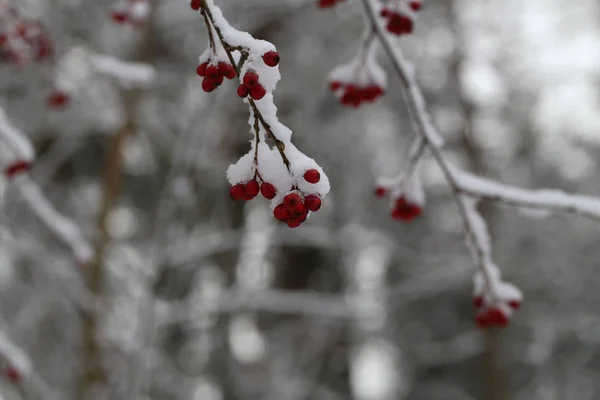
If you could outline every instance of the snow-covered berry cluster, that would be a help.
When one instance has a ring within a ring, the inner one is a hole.
[[[0,4],[0,58],[4,59],[9,63],[16,66],[22,66],[31,62],[44,60],[53,54],[53,48],[52,43],[48,35],[40,21],[34,20],[27,20],[20,18],[17,12],[13,9],[4,4]]]
[[[391,216],[394,220],[406,222],[410,222],[418,217],[422,214],[425,197],[421,182],[417,175],[413,174],[408,179],[389,183],[382,181],[377,185],[374,191],[376,197],[383,198],[390,194],[391,196]]]
[[[118,24],[138,26],[145,22],[149,13],[149,5],[148,0],[120,0],[110,8],[109,15],[112,21]]]
[[[330,89],[337,97],[342,105],[357,107],[366,102],[372,102],[384,94],[387,81],[385,73],[381,66],[377,63],[376,56],[376,43],[370,35],[365,42],[367,42],[356,57],[347,64],[339,66],[332,71],[329,77]]]
[[[318,0],[317,5],[320,8],[329,8],[333,7],[338,3],[340,3],[344,1],[345,0]]]
[[[386,27],[387,31],[396,35],[405,35],[413,32],[415,22],[421,9],[422,5],[421,1],[417,0],[391,0],[381,9],[380,13],[381,17],[386,19],[387,22]]]
[[[311,213],[319,210],[325,197],[330,189],[329,181],[323,170],[316,162],[297,149],[291,141],[292,131],[278,120],[276,107],[273,101],[273,92],[280,78],[279,69],[280,56],[273,44],[253,37],[232,27],[212,0],[191,0],[190,5],[193,10],[197,10],[203,18],[208,30],[209,38],[208,47],[200,57],[197,74],[204,77],[202,88],[209,93],[225,79],[238,77],[237,95],[248,105],[250,114],[249,121],[252,137],[250,151],[227,169],[227,177],[231,185],[230,197],[235,200],[249,201],[260,194],[270,202],[274,217],[292,227],[297,227],[309,218]]]
[[[510,283],[500,281],[498,272],[493,274],[491,283],[486,283],[481,271],[474,276],[474,285],[473,304],[478,311],[475,320],[477,326],[481,328],[502,327],[507,326],[514,311],[520,308],[523,298],[520,290]],[[493,268],[492,271],[497,271],[497,268]]]

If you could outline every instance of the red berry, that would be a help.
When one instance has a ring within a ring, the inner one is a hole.
[[[222,83],[224,79],[222,75],[219,74],[217,78],[212,80],[215,86],[216,87],[220,86]]]
[[[375,196],[381,198],[385,197],[387,195],[388,191],[388,189],[384,187],[380,186],[377,186],[374,191]]]
[[[519,309],[521,305],[520,301],[516,300],[512,300],[508,302],[508,305],[513,309]]]
[[[319,0],[318,5],[318,7],[323,8],[333,7],[336,3],[339,0]]]
[[[305,204],[309,211],[315,212],[319,210],[322,204],[322,201],[317,195],[311,194],[305,197]]]
[[[211,79],[207,76],[205,76],[202,82],[202,89],[206,92],[211,92],[216,89],[217,85],[215,81]]]
[[[296,228],[300,226],[301,224],[301,222],[297,221],[291,221],[287,223],[288,227],[292,228]]]
[[[202,0],[191,0],[190,5],[190,7],[194,10],[199,10],[201,5]]]
[[[256,86],[251,88],[249,92],[251,98],[255,100],[260,100],[266,95],[266,91],[263,86],[259,84],[259,85]]]
[[[11,178],[17,174],[23,172],[27,171],[30,169],[30,165],[28,162],[24,161],[17,161],[7,166],[4,172],[6,177],[10,179]]]
[[[48,107],[55,109],[62,108],[66,106],[69,102],[69,95],[66,93],[62,91],[55,91],[48,97],[47,102]]]
[[[342,83],[338,81],[331,81],[329,87],[331,91],[335,91],[341,88],[342,87]]]
[[[299,216],[307,211],[307,209],[302,201],[299,201],[293,205],[289,205],[288,208],[291,214],[295,217]]]
[[[206,73],[207,65],[208,67],[208,62],[204,62],[200,64],[199,64],[197,68],[196,67],[196,72],[198,76],[204,77]]]
[[[396,200],[396,205],[391,214],[393,219],[405,221],[410,221],[421,215],[422,211],[421,207],[415,204],[408,203],[402,196]]]
[[[380,12],[380,16],[384,18],[386,18],[390,16],[390,12],[387,8],[383,8]]]
[[[276,206],[273,212],[275,218],[281,221],[286,221],[290,219],[291,215],[287,207],[286,207],[283,203]]]
[[[237,89],[237,95],[242,98],[243,98],[247,97],[249,93],[248,89],[244,84],[240,84]]]
[[[483,297],[481,296],[474,296],[472,300],[473,301],[473,305],[477,308],[481,308],[483,305]]]
[[[509,320],[507,316],[501,309],[496,308],[492,308],[488,310],[488,316],[490,320],[490,323],[494,326],[500,326],[502,327],[508,325]]]
[[[284,197],[283,203],[286,207],[291,208],[295,207],[297,204],[301,202],[301,198],[297,193],[293,192],[288,194]]]
[[[245,184],[245,193],[248,197],[253,198],[258,195],[259,191],[259,185],[257,181],[256,180],[252,180]]]
[[[275,187],[271,184],[267,182],[263,182],[260,187],[260,192],[263,197],[270,200],[274,198],[277,192]]]
[[[266,53],[262,57],[265,64],[270,67],[274,67],[278,65],[280,60],[279,54],[275,51],[270,51]]]
[[[111,11],[110,15],[113,21],[120,24],[124,24],[124,23],[128,22],[129,17],[127,13],[123,11]]]
[[[249,70],[244,74],[243,81],[244,85],[249,89],[251,89],[256,86],[257,86],[259,81],[259,77],[257,73],[253,70]]]
[[[0,34],[0,46],[3,46],[5,44],[7,40],[7,36],[3,34]]]
[[[318,170],[314,169],[310,169],[305,172],[303,176],[306,181],[312,184],[317,184],[320,180],[320,174]]]
[[[234,200],[238,201],[243,199],[245,194],[245,189],[243,184],[239,183],[235,185],[230,189],[230,197]]]
[[[217,67],[213,65],[208,65],[205,70],[205,76],[210,79],[212,80],[216,80],[221,76]]]
[[[422,5],[419,1],[413,1],[409,4],[411,9],[416,12],[420,10]]]
[[[5,374],[8,379],[12,382],[17,383],[21,381],[21,374],[15,367],[9,366],[5,369]]]
[[[219,62],[217,67],[219,72],[221,76],[227,78],[227,79],[231,79],[235,78],[237,74],[235,68],[231,65],[225,62]]]

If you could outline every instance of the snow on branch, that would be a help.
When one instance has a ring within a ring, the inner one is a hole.
[[[97,71],[106,75],[117,79],[121,86],[126,88],[143,87],[152,83],[156,77],[156,71],[153,66],[143,63],[126,62],[109,55],[92,54],[92,65]]]
[[[575,213],[594,220],[600,221],[600,199],[594,197],[575,194],[570,194],[563,191],[551,189],[528,190],[518,187],[505,184],[485,178],[477,176],[468,172],[453,167],[457,185],[464,194],[484,200],[498,201],[519,207],[535,208],[559,212],[568,212]]]
[[[59,213],[42,193],[38,186],[27,176],[23,175],[14,180],[15,184],[21,195],[32,211],[44,224],[50,230],[66,245],[70,248],[76,259],[80,263],[84,264],[90,261],[93,255],[93,249],[90,243],[84,237],[78,226],[72,221]]]

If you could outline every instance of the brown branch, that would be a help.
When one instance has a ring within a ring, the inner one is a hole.
[[[122,191],[124,178],[123,158],[122,149],[126,137],[135,133],[136,129],[136,110],[142,93],[142,89],[134,89],[121,92],[126,115],[124,124],[110,139],[104,165],[103,193],[100,210],[97,221],[98,231],[98,237],[95,246],[95,253],[94,258],[87,268],[89,290],[96,298],[102,300],[104,289],[105,250],[110,240],[108,229],[108,219]],[[101,347],[98,340],[99,328],[99,315],[100,311],[98,307],[83,315],[83,325],[82,374],[78,395],[79,400],[90,400],[90,395],[95,387],[106,383],[107,377],[102,365]],[[154,7],[150,11],[149,18],[143,29],[138,50],[137,60],[143,62],[151,60],[154,43],[152,22]]]

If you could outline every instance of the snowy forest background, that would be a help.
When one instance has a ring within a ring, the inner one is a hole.
[[[391,83],[383,99],[355,110],[341,106],[327,88],[328,72],[354,56],[364,28],[364,11],[359,1],[347,1],[325,11],[309,0],[217,0],[231,24],[278,46],[282,78],[274,95],[280,117],[295,133],[295,143],[326,170],[333,187],[319,214],[295,230],[273,221],[265,202],[231,202],[225,168],[248,150],[248,113],[230,83],[211,94],[203,93],[195,68],[207,42],[206,27],[185,0],[155,0],[149,30],[115,24],[108,16],[113,0],[8,0],[26,18],[41,19],[53,42],[57,59],[75,45],[130,61],[147,61],[158,71],[153,85],[133,91],[104,76],[88,76],[63,111],[46,107],[55,71],[51,61],[16,67],[4,60],[0,64],[0,105],[13,123],[33,140],[38,156],[29,175],[60,212],[75,221],[91,243],[106,234],[104,257],[92,269],[80,264],[34,215],[12,183],[4,181],[0,224],[0,349],[4,369],[19,360],[25,365],[22,379],[0,380],[1,399],[386,400],[520,400],[597,399],[600,392],[600,324],[599,223],[576,216],[550,216],[487,204],[482,207],[494,241],[494,256],[506,280],[520,287],[526,298],[506,329],[485,331],[475,328],[471,299],[473,266],[453,199],[429,155],[424,160],[423,175],[427,196],[423,216],[408,224],[391,220],[387,203],[372,196],[376,178],[399,173],[413,135],[397,80],[382,56]],[[600,197],[600,99],[600,3],[593,0],[570,2],[555,0],[426,0],[414,34],[397,42],[414,65],[435,123],[447,140],[446,155],[469,171],[526,188],[548,187]],[[123,183],[112,199],[106,199],[106,166],[116,147],[123,151]],[[99,311],[92,325],[89,314],[96,306]]]

